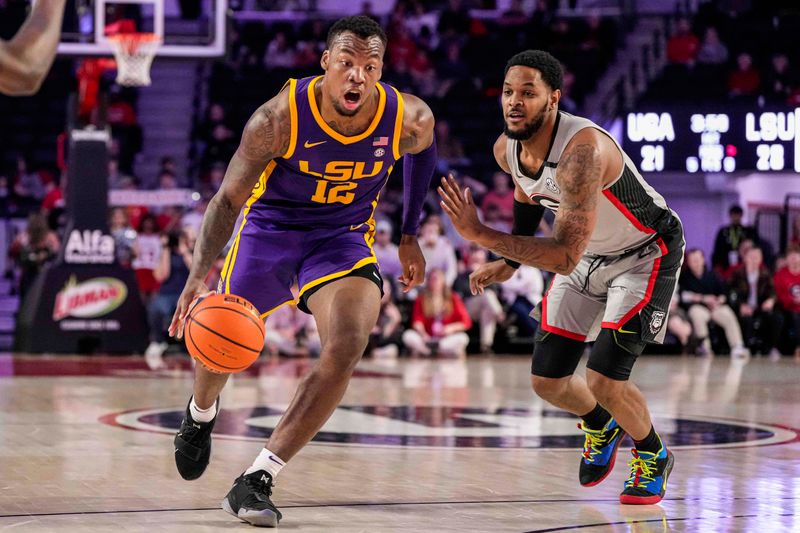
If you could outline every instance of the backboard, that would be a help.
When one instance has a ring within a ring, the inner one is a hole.
[[[113,55],[107,38],[123,20],[123,32],[133,31],[155,33],[161,40],[162,44],[155,55],[166,57],[218,57],[225,53],[226,16],[228,0],[73,0],[67,2],[64,25],[58,52],[63,55],[86,56]]]

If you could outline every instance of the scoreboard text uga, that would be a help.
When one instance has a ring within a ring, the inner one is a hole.
[[[800,108],[775,110],[741,108],[734,110],[712,110],[682,108],[640,111],[626,115],[623,122],[623,148],[642,172],[680,171],[692,173],[741,172],[800,172]]]

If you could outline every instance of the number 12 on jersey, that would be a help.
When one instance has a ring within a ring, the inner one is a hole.
[[[353,202],[356,193],[346,191],[351,191],[357,187],[357,182],[333,182],[323,179],[318,179],[315,193],[311,198],[312,201],[325,204],[340,203],[347,205]]]

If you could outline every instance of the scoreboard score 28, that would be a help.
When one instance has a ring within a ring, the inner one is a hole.
[[[749,110],[710,112],[691,110],[664,110],[630,113],[624,119],[623,148],[642,172],[732,173],[737,171],[784,172],[800,172],[800,108],[779,111]]]

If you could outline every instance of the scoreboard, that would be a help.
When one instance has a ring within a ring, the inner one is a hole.
[[[623,120],[623,148],[642,172],[732,173],[737,171],[784,172],[800,172],[800,108],[775,111],[742,109],[711,112],[698,109],[663,110],[629,113]]]

